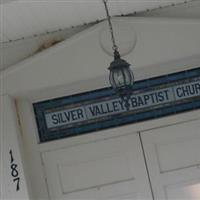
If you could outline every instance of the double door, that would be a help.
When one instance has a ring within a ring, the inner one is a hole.
[[[50,199],[113,199],[154,200],[152,199],[173,200],[181,199],[200,200],[200,120],[192,121],[146,131],[139,133],[135,133],[131,130],[127,133],[120,136],[94,140],[95,141],[57,150],[44,152],[42,154]]]

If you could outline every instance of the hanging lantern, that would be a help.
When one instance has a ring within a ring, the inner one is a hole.
[[[111,63],[109,68],[108,68],[110,71],[109,80],[111,85],[114,89],[119,90],[130,89],[134,82],[134,76],[130,68],[130,64],[128,63],[124,60],[120,58],[120,55],[118,51],[115,51],[114,54],[114,61],[112,62]]]
[[[120,54],[117,47],[115,39],[112,25],[111,21],[111,17],[110,17],[107,5],[107,0],[103,0],[107,16],[107,18],[111,35],[111,39],[113,44],[114,58],[114,59],[111,63],[108,69],[110,70],[109,79],[109,81],[112,87],[121,98],[124,103],[127,110],[131,109],[130,108],[130,104],[129,101],[131,96],[131,92],[132,86],[134,82],[134,76],[132,71],[130,68],[130,64],[121,58]]]

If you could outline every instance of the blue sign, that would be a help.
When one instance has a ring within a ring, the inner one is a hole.
[[[34,108],[40,137],[40,142],[45,142],[51,140],[58,139],[66,137],[79,135],[85,133],[102,129],[140,121],[164,116],[200,107],[200,67],[192,70],[177,73],[136,82],[134,85],[130,101],[130,110],[126,111],[124,104],[111,88],[107,88],[71,96],[41,102],[33,104]]]

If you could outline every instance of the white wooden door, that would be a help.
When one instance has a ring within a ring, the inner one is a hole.
[[[181,200],[185,199],[190,200],[200,200],[200,120],[197,120],[184,123],[156,129],[148,131],[141,133],[142,140],[146,157],[155,199],[164,200]]]
[[[142,149],[140,143],[140,139],[138,134],[130,134],[132,135],[121,136],[80,145],[62,149],[42,153],[47,180],[48,187],[50,195],[50,199],[105,199],[129,199],[140,200],[144,199],[147,200],[152,198],[150,187],[144,161]]]

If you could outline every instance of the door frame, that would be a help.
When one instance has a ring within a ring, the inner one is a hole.
[[[51,151],[58,149],[65,148],[91,142],[98,140],[105,140],[105,139],[122,135],[127,134],[139,133],[144,131],[175,124],[197,119],[200,119],[200,111],[198,110],[190,111],[179,114],[141,122],[133,124],[125,125],[110,129],[107,129],[76,137],[62,139],[39,144],[39,140],[36,122],[34,112],[32,105],[33,103],[62,96],[71,95],[96,89],[102,88],[105,84],[105,77],[99,77],[96,79],[92,78],[88,80],[77,82],[70,85],[62,85],[53,87],[43,90],[39,90],[28,92],[23,92],[17,96],[12,94],[12,99],[16,102],[16,106],[18,111],[18,120],[20,121],[23,145],[23,149],[25,156],[25,160],[28,170],[29,168],[28,175],[30,177],[33,196],[33,200],[37,194],[40,198],[47,199],[49,198],[48,189],[46,181],[46,177],[41,154],[42,152]],[[146,79],[167,74],[195,68],[199,62],[199,57],[192,57],[174,61],[170,61],[167,63],[162,63],[152,66],[134,69],[137,76],[137,80]],[[184,63],[191,63],[187,64]]]
[[[37,129],[32,103],[29,99],[22,99],[16,103],[19,111],[19,114],[22,126],[23,134],[23,139],[25,146],[25,152],[27,152],[26,159],[29,166],[29,175],[32,181],[33,194],[35,192],[43,198],[49,198],[49,195],[47,183],[44,167],[44,163],[42,157],[42,153],[70,147],[85,144],[96,141],[101,140],[105,140],[109,138],[116,137],[129,134],[135,134],[140,133],[144,131],[155,129],[181,123],[200,119],[200,110],[196,110],[170,116],[160,118],[137,123],[133,124],[126,125],[115,128],[108,129],[74,137],[61,139],[40,144]],[[37,172],[38,176],[35,176]]]

